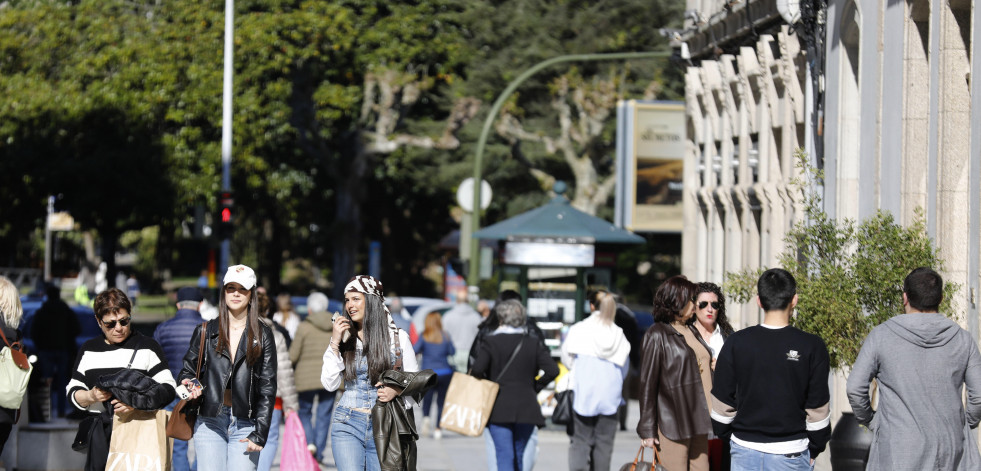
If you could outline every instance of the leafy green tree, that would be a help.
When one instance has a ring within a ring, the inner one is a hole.
[[[858,223],[852,220],[831,218],[822,208],[822,199],[815,189],[824,177],[822,172],[809,164],[803,151],[799,150],[796,155],[803,175],[793,181],[791,187],[802,197],[804,218],[796,223],[785,239],[787,246],[778,258],[780,265],[797,279],[799,301],[791,324],[803,330],[820,336],[828,346],[832,368],[843,368],[853,363],[865,338],[873,327],[902,312],[902,281],[911,270],[925,265],[942,272],[943,262],[926,232],[922,214],[908,228],[897,224],[890,213],[880,211]],[[749,302],[756,294],[756,281],[765,268],[726,273],[725,289],[737,303]],[[959,285],[947,282],[941,312],[950,317],[956,317],[952,300]]]

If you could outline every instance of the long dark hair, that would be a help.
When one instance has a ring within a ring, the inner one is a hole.
[[[361,326],[351,321],[351,335],[348,340],[340,344],[340,351],[344,360],[344,380],[353,382],[357,376],[356,372],[358,359],[356,355],[357,332],[364,330],[363,341],[363,354],[367,357],[369,381],[372,386],[379,381],[383,372],[392,368],[390,348],[390,329],[387,315],[380,297],[363,293],[365,300],[365,314]]]
[[[247,310],[247,336],[246,359],[247,365],[252,366],[262,355],[262,334],[259,323],[257,294],[255,285],[250,289],[250,295]],[[228,352],[229,357],[232,357],[229,344],[230,335],[229,331],[230,325],[229,317],[230,313],[225,300],[227,294],[223,287],[219,298],[218,309],[219,313],[218,320],[218,326],[219,336],[216,348],[217,353],[224,351]]]
[[[653,301],[653,316],[655,321],[669,323],[673,323],[681,312],[692,299],[694,295],[696,286],[683,275],[676,275],[664,281],[655,291]]]
[[[725,313],[725,297],[720,287],[714,283],[708,282],[701,282],[696,284],[696,288],[694,298],[696,298],[703,293],[711,293],[716,295],[720,304],[720,308],[716,310],[716,326],[722,329],[722,333],[727,336],[732,334],[735,331],[729,322]],[[692,326],[697,320],[697,316],[693,316],[689,320],[687,324]]]

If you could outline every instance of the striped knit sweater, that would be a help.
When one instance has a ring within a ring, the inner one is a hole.
[[[66,388],[69,399],[76,408],[97,414],[106,410],[102,402],[93,403],[87,408],[81,407],[73,397],[77,390],[90,390],[102,375],[110,374],[126,368],[131,358],[133,358],[132,369],[142,371],[159,383],[176,387],[176,383],[168,366],[162,349],[158,343],[151,338],[134,331],[122,344],[109,344],[101,337],[91,339],[82,345],[78,353],[71,380]],[[135,349],[137,351],[136,356],[132,357]]]

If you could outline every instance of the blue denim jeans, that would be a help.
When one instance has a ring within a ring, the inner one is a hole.
[[[191,462],[188,456],[188,441],[173,439],[172,467],[173,471],[196,471],[196,462]],[[180,400],[179,396],[164,408],[168,411],[173,411],[173,409]]]
[[[245,471],[255,471],[260,457],[258,452],[246,453],[247,443],[239,441],[247,438],[255,429],[255,421],[251,419],[240,419],[231,415],[230,407],[222,406],[217,417],[207,417],[199,415],[195,427],[194,439],[198,466],[199,471],[224,471],[228,470]]]
[[[331,420],[332,411],[335,401],[336,393],[324,390],[304,391],[298,394],[299,404],[299,418],[303,426],[307,443],[316,446],[315,458],[318,462],[323,460],[323,453],[326,447]],[[314,402],[315,398],[318,404],[314,413]]]
[[[517,423],[501,424],[490,423],[487,427],[495,446],[496,463],[498,471],[523,471],[523,456],[531,436],[536,427],[532,424],[521,424]]]
[[[260,452],[257,471],[270,471],[277,454],[279,447],[280,425],[282,422],[283,411],[279,409],[274,409],[271,420],[269,432],[267,438],[266,444]]]
[[[732,441],[731,446],[731,471],[757,471],[761,470],[772,471],[811,471],[813,467],[810,462],[809,450],[805,449],[802,453],[793,456],[765,453],[744,447]]]
[[[534,427],[523,454],[522,463],[522,471],[532,471],[536,462],[538,450],[538,428]],[[495,447],[493,439],[490,434],[489,430],[485,428],[483,435],[485,437],[486,453],[488,464],[488,471],[497,471],[497,463]]]
[[[335,464],[338,471],[354,471],[358,470],[371,471],[380,471],[380,465],[374,441],[370,414],[351,410],[347,407],[339,406],[334,410],[331,432],[331,448]]]

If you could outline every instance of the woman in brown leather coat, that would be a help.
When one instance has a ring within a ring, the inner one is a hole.
[[[662,283],[655,292],[653,310],[655,323],[644,336],[640,372],[640,420],[636,429],[645,447],[659,446],[664,467],[673,471],[680,470],[708,471],[707,437],[711,429],[707,395],[711,389],[711,352],[685,324],[694,312],[693,298],[697,287],[683,276],[675,276]]]

